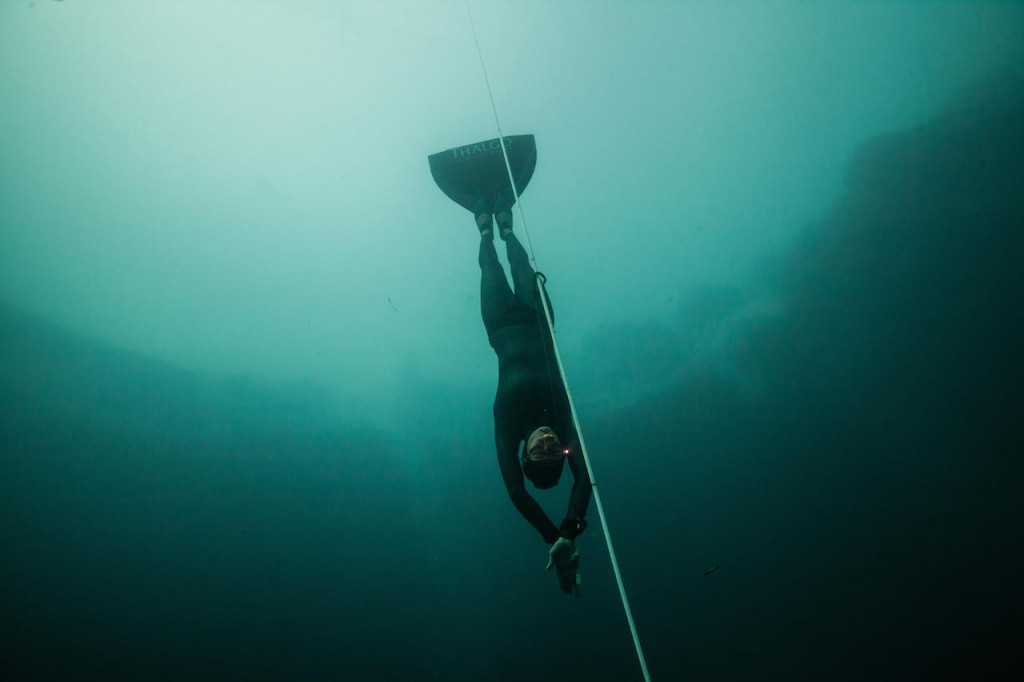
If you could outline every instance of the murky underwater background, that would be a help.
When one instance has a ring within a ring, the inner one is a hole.
[[[497,134],[464,3],[149,3],[34,0],[0,4],[0,603],[0,669],[4,679],[642,680],[593,505],[582,548],[582,598],[564,597],[544,567],[547,549],[509,503],[494,460],[491,409],[497,367],[480,321],[473,220],[433,186],[426,155]],[[523,199],[527,230],[558,314],[558,336],[653,680],[1008,679],[1021,660],[1024,377],[1024,8],[1018,3],[471,3],[503,131],[537,135],[538,169]],[[569,490],[565,483],[538,498],[558,516]]]

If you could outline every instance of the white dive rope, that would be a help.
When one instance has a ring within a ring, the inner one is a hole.
[[[579,423],[575,406],[569,386],[555,336],[552,317],[542,277],[537,277],[537,284],[542,289],[540,297],[551,336],[555,360],[567,395],[573,423],[578,435],[580,448],[592,486],[593,498],[597,508],[619,592],[644,678],[646,682],[651,680],[631,610],[607,523],[597,484],[589,458],[583,436],[583,431]],[[465,3],[498,133],[503,157],[524,233],[526,237],[531,259],[536,269],[536,260],[511,167],[497,110],[468,0]]]

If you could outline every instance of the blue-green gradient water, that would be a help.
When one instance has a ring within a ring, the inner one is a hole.
[[[565,597],[545,568],[547,548],[509,502],[495,461],[491,407],[498,368],[480,320],[474,220],[435,187],[425,160],[433,152],[498,135],[465,2],[116,2],[13,0],[0,4],[0,670],[3,680],[642,680],[597,518],[581,539],[582,597]],[[653,680],[1007,680],[1020,665],[1024,422],[1024,6],[1019,3],[469,2],[503,132],[536,135],[539,160],[516,229],[531,245],[558,313],[557,335]],[[566,482],[537,496],[557,521],[569,490]]]

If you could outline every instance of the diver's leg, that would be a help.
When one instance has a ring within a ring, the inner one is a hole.
[[[516,297],[524,304],[534,307],[536,290],[535,273],[529,262],[528,256],[524,248],[515,235],[510,232],[504,237],[506,244],[508,258]]]
[[[479,263],[481,270],[481,309],[482,317],[485,327],[490,329],[490,324],[496,320],[513,302],[514,297],[498,258],[492,235],[489,233],[481,236],[479,252]]]

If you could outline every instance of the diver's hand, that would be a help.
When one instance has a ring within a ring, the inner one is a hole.
[[[549,559],[546,570],[555,567],[560,586],[564,593],[574,593],[578,598],[581,581],[579,570],[579,553],[573,541],[561,536],[552,546],[549,552]]]

